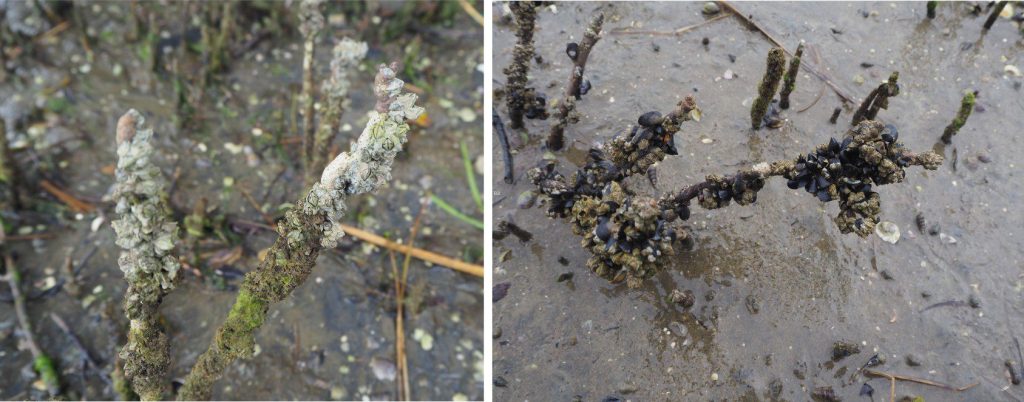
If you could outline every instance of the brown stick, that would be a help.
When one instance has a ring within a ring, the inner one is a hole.
[[[563,99],[559,106],[557,120],[552,126],[546,143],[548,148],[553,151],[561,150],[564,145],[564,130],[573,119],[570,116],[575,108],[575,101],[581,99],[581,86],[586,65],[589,55],[593,47],[600,38],[600,34],[604,19],[603,14],[598,14],[591,22],[577,48],[574,56],[569,55],[574,64],[571,70]]]
[[[967,390],[976,386],[980,383],[976,382],[969,385],[961,387],[956,387],[946,384],[924,379],[902,375],[883,372],[869,369],[865,369],[864,371],[867,375],[871,376],[888,378],[891,382],[890,389],[890,401],[895,401],[895,385],[897,380],[917,383],[936,387],[951,391],[960,392]]]
[[[672,31],[632,31],[620,29],[612,29],[609,33],[613,35],[647,35],[668,36],[673,35],[678,36],[682,34],[704,26],[719,20],[730,17],[731,13],[727,12],[706,20],[699,23],[693,24],[676,29]]]
[[[25,297],[20,289],[21,277],[10,254],[4,252],[3,259],[7,272],[1,279],[7,282],[10,287],[14,302],[15,312],[24,340],[34,359],[34,367],[45,385],[50,396],[55,398],[60,392],[59,377],[52,361],[42,350],[36,342],[32,328],[25,305]]]
[[[80,200],[66,192],[44,179],[40,181],[40,186],[45,190],[56,197],[70,208],[77,213],[86,213],[93,212],[96,208],[92,205]]]
[[[401,253],[408,252],[415,258],[461,272],[483,278],[484,275],[483,266],[468,263],[452,258],[435,253],[430,251],[396,243],[373,233],[345,224],[338,225],[349,235],[360,240],[383,248]],[[233,224],[266,230],[274,231],[278,230],[274,226],[243,220],[234,220]]]

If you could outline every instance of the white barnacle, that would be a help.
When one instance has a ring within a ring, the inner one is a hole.
[[[319,182],[315,184],[306,197],[306,213],[325,212],[328,218],[321,228],[323,232],[322,245],[328,248],[334,247],[344,233],[338,224],[345,211],[345,198],[349,195],[372,192],[391,179],[390,171],[395,157],[405,142],[410,128],[406,121],[417,118],[424,110],[415,104],[417,95],[400,93],[405,83],[395,77],[395,72],[389,67],[381,65],[374,87],[378,97],[378,104],[387,104],[386,114],[374,110],[369,112],[369,120],[361,134],[348,152],[340,154],[326,166]]]
[[[142,292],[156,292],[172,288],[179,266],[177,259],[170,255],[177,238],[177,223],[169,218],[162,194],[165,182],[158,168],[151,163],[153,148],[150,142],[153,137],[153,131],[145,126],[145,118],[134,109],[128,111],[119,121],[116,139],[118,143],[118,161],[115,173],[116,181],[113,194],[116,200],[116,211],[120,217],[111,224],[117,235],[116,244],[124,249],[118,261],[127,281]]]

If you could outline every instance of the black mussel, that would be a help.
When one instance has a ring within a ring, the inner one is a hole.
[[[717,198],[722,201],[727,202],[727,201],[731,200],[732,195],[730,191],[726,190],[719,190],[717,194]]]
[[[676,208],[675,211],[677,215],[680,220],[688,220],[690,216],[690,211],[687,205],[681,205]]]
[[[834,138],[830,138],[828,149],[830,151],[833,153],[837,153],[841,151],[842,147],[840,143]]]
[[[898,138],[898,131],[896,127],[891,124],[886,124],[881,134],[881,138],[888,143],[894,143]]]
[[[817,180],[811,179],[805,186],[805,190],[808,192],[812,193],[816,193],[818,188],[817,184]]]
[[[743,193],[746,189],[746,182],[741,178],[738,177],[734,179],[732,189],[733,193],[738,194],[739,194]]]
[[[666,146],[665,153],[668,155],[678,155],[678,151],[675,145],[674,140],[674,135],[670,135],[669,134],[668,139]]]
[[[667,230],[667,235],[671,242],[675,242],[677,239],[677,234],[675,230],[670,228],[670,229]]]
[[[658,125],[654,127],[654,133],[660,136],[665,134],[665,129],[662,125]]]
[[[845,137],[841,144],[841,148],[842,150],[846,150],[852,142],[853,141],[853,137]]]
[[[664,220],[658,219],[657,224],[654,235],[652,238],[655,240],[661,240],[661,234],[663,230],[665,222]]]
[[[632,242],[628,241],[624,241],[619,243],[619,249],[624,252],[627,253],[631,253],[635,247],[635,246]]]
[[[787,185],[790,189],[794,189],[794,190],[800,187],[800,183],[798,180],[792,179],[787,181]]]
[[[824,176],[818,176],[817,180],[818,188],[820,189],[824,189],[828,187],[830,183],[829,182]]]
[[[579,46],[576,42],[572,42],[567,44],[566,49],[566,53],[569,58],[574,61],[575,61],[578,55]]]
[[[827,190],[819,190],[816,195],[818,199],[822,202],[827,202],[831,201],[831,197],[828,192]]]
[[[610,211],[615,211],[619,208],[619,204],[617,202],[610,200],[606,200],[608,201],[603,202],[603,204],[608,206]]]
[[[641,141],[650,139],[653,135],[653,131],[649,128],[645,128],[638,134],[633,136],[631,140],[630,139],[630,144],[635,145]]]
[[[612,238],[611,240],[607,242],[604,248],[604,251],[609,251],[617,247],[618,243],[618,241],[616,238]]]
[[[862,227],[864,223],[864,220],[861,218],[857,218],[854,223],[855,225],[858,229]]]
[[[611,236],[611,231],[608,225],[609,220],[610,220],[609,216],[598,216],[597,219],[597,224],[595,229],[595,233],[600,240],[605,241]]]
[[[581,82],[579,90],[579,95],[585,95],[592,89],[592,85],[590,81],[585,79]]]
[[[652,127],[658,125],[660,125],[663,119],[661,113],[656,111],[653,111],[642,114],[638,119],[638,125],[645,127]]]

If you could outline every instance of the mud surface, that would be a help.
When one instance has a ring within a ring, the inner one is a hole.
[[[18,163],[28,177],[28,209],[3,212],[8,236],[44,238],[6,242],[26,278],[29,295],[63,282],[63,288],[29,302],[28,309],[42,348],[57,362],[66,395],[73,399],[111,399],[116,397],[106,381],[128,325],[119,307],[125,284],[115,261],[120,250],[113,244],[113,205],[102,200],[113,183],[114,129],[118,117],[131,107],[140,110],[157,132],[157,163],[173,183],[169,198],[180,220],[204,197],[210,219],[223,219],[222,230],[197,242],[198,262],[182,270],[183,278],[161,307],[170,336],[173,379],[183,378],[227,314],[244,273],[256,266],[260,251],[270,246],[276,235],[259,226],[276,217],[303,191],[297,109],[302,51],[294,13],[279,3],[279,13],[269,18],[281,26],[273,35],[266,35],[272,24],[256,26],[252,15],[245,16],[225,73],[215,75],[204,89],[197,88],[200,53],[195,47],[200,5],[144,3],[156,46],[130,40],[129,3],[76,3],[76,22],[42,37],[5,35],[5,49],[20,48],[17,56],[5,55],[7,70],[0,87],[0,103]],[[482,28],[455,5],[425,17],[398,18],[423,11],[413,4],[387,3],[377,10],[360,10],[335,3],[328,10],[330,25],[320,36],[317,64],[321,79],[327,75],[331,47],[345,35],[370,42],[370,52],[354,79],[336,150],[346,150],[359,133],[373,104],[371,85],[376,64],[393,60],[415,64],[398,76],[417,87],[430,121],[413,127],[408,144],[396,162],[391,185],[373,195],[356,198],[349,205],[348,223],[404,243],[428,190],[470,216],[481,217],[469,192],[458,143],[465,142],[474,161],[480,157],[482,146]],[[287,300],[271,307],[268,323],[257,333],[257,356],[232,365],[215,387],[213,399],[397,399],[394,377],[396,304],[389,252],[346,237],[336,249],[322,254],[311,278]],[[405,324],[411,395],[417,399],[483,398],[483,280],[413,259],[409,269]],[[415,246],[475,263],[482,263],[482,232],[433,206],[425,211]],[[0,309],[0,399],[35,399],[45,396],[34,387],[30,353],[19,346],[13,309],[6,298]],[[77,214],[38,186],[43,178],[98,208],[95,212]],[[51,312],[61,316],[100,366],[98,370],[82,370],[82,354],[48,317]],[[187,115],[177,106],[175,85],[185,81],[194,113]],[[79,271],[76,296],[69,291],[70,279],[63,269],[68,258]],[[155,73],[145,64],[150,52],[160,53]],[[192,251],[184,239],[176,252],[187,260]],[[191,49],[182,53],[180,32],[184,31]],[[171,64],[183,53],[180,70]]]
[[[898,382],[895,396],[919,395],[928,400],[1021,400],[1024,389],[1011,385],[1004,361],[1018,358],[1013,339],[1024,336],[1024,269],[1019,202],[1024,193],[1019,173],[1022,144],[1016,128],[1024,124],[1022,78],[1004,73],[1005,65],[1024,65],[1023,38],[1011,21],[1001,18],[987,35],[981,29],[986,15],[972,16],[969,3],[940,4],[936,20],[926,19],[924,3],[735,3],[790,50],[806,40],[805,62],[816,66],[858,101],[897,69],[902,91],[878,117],[899,127],[901,141],[914,151],[932,148],[958,109],[963,90],[980,90],[978,107],[952,145],[942,150],[948,162],[935,172],[909,168],[906,182],[880,187],[884,220],[898,224],[903,236],[896,244],[841,234],[832,220],[838,207],[787,187],[784,180],[770,180],[754,204],[707,211],[696,207],[686,226],[696,241],[666,269],[637,290],[611,284],[586,270],[586,254],[567,223],[546,218],[543,204],[524,211],[516,206],[518,194],[532,188],[524,173],[545,157],[541,147],[551,121],[527,120],[527,130],[514,133],[516,185],[495,181],[495,219],[510,219],[534,236],[528,243],[511,236],[494,243],[495,284],[509,283],[508,296],[496,303],[494,373],[508,384],[494,389],[497,401],[598,400],[613,396],[632,401],[724,400],[809,400],[814,388],[831,386],[842,400],[856,400],[865,381],[875,389],[875,400],[888,399],[889,382],[856,373],[876,352],[885,362],[874,369],[962,386],[980,383],[961,394],[917,384]],[[582,120],[565,131],[570,150],[556,156],[565,175],[583,163],[587,150],[623,130],[645,111],[667,112],[685,95],[693,93],[703,111],[703,121],[686,123],[675,139],[681,153],[659,164],[657,189],[641,177],[627,181],[634,191],[654,195],[700,181],[709,173],[727,174],[759,162],[790,158],[846,131],[856,105],[846,105],[836,126],[827,121],[841,100],[817,78],[802,70],[782,129],[749,130],[749,110],[771,43],[732,16],[677,35],[625,35],[615,31],[670,31],[707,20],[700,3],[559,4],[540,11],[535,45],[544,62],[532,64],[530,84],[552,99],[560,97],[571,63],[565,55],[565,43],[578,40],[595,12],[605,12],[604,36],[591,54],[586,73],[594,88],[577,105]],[[497,22],[494,35],[494,68],[506,67],[515,38],[509,23]],[[688,311],[666,300],[673,289],[694,291],[697,303]],[[840,340],[859,344],[861,352],[831,363],[833,343]],[[921,233],[914,222],[918,211],[943,235]],[[502,177],[501,153],[495,140],[493,174]],[[574,273],[569,281],[557,281],[563,273]],[[503,99],[494,104],[507,117]],[[508,13],[495,4],[496,17]],[[909,367],[908,355],[921,364]],[[505,82],[498,73],[495,88]]]

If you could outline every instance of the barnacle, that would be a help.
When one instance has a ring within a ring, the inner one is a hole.
[[[403,81],[395,77],[394,66],[380,65],[374,89],[378,97],[377,109],[369,112],[369,121],[349,152],[338,155],[324,170],[319,182],[315,183],[307,195],[304,212],[308,214],[325,213],[329,219],[323,223],[323,237],[320,244],[328,248],[334,247],[344,233],[338,225],[346,210],[345,199],[349,195],[371,192],[390,180],[391,167],[395,157],[405,142],[409,127],[406,121],[417,118],[424,109],[415,105],[416,95],[402,93]]]

